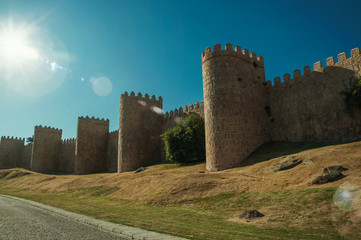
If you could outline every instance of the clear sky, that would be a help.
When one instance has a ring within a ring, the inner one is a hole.
[[[349,55],[351,48],[361,47],[361,1],[316,1],[256,1],[146,0],[132,0],[126,1],[94,0],[34,1],[0,0],[0,136],[32,137],[35,125],[46,125],[63,129],[63,139],[76,137],[77,116],[92,116],[110,119],[110,131],[118,129],[119,100],[121,93],[134,91],[163,97],[165,112],[203,99],[201,60],[201,52],[217,43],[238,45],[263,56],[265,60],[266,76],[268,80],[308,65],[320,60],[325,64],[325,59],[344,51]]]

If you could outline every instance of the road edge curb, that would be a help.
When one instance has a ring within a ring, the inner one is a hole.
[[[104,231],[107,231],[128,239],[133,240],[187,240],[184,238],[178,237],[146,230],[138,228],[122,225],[101,220],[86,216],[81,214],[75,213],[58,208],[50,206],[44,204],[21,198],[13,196],[8,195],[0,194],[0,196],[21,201],[28,204],[39,208],[56,214],[78,222],[92,226],[100,229]]]

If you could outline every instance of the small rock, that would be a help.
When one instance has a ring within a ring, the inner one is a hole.
[[[238,216],[240,217],[239,218],[251,219],[253,218],[262,217],[265,215],[261,213],[256,210],[246,210]]]
[[[147,169],[145,167],[141,167],[137,169],[134,173],[138,173],[143,171]]]
[[[297,159],[295,156],[292,156],[291,159],[288,160],[280,164],[276,165],[270,168],[274,171],[277,172],[277,171],[281,171],[285,170],[290,169],[302,163],[302,161],[301,159]]]
[[[314,163],[314,161],[310,159],[306,159],[304,162],[305,165],[313,165]]]
[[[333,166],[329,166],[323,169],[323,173],[330,173],[334,171],[338,171],[340,172],[348,170],[349,169],[342,167],[344,166],[338,165],[331,165]]]
[[[312,181],[311,183],[312,185],[317,184],[322,184],[335,181],[341,179],[345,177],[345,175],[343,175],[341,171],[340,171],[334,170],[336,171],[333,171],[324,175],[319,176]]]

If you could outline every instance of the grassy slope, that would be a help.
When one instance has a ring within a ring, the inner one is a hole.
[[[109,221],[187,237],[193,235],[194,239],[356,239],[361,238],[361,192],[355,186],[361,187],[361,141],[347,144],[322,147],[312,145],[279,143],[266,144],[257,151],[240,167],[215,173],[205,172],[204,163],[181,167],[170,164],[155,165],[140,173],[76,175],[53,175],[36,173],[20,169],[0,170],[0,193],[18,196]],[[318,186],[307,185],[312,179],[321,174],[324,167],[335,164],[339,164],[350,169],[344,173],[346,177],[338,181]],[[346,184],[351,185],[355,188],[352,194],[354,202],[334,202],[335,191]],[[303,163],[292,169],[275,173],[269,168],[291,157],[302,158]],[[256,209],[265,214],[265,217],[247,222],[236,217],[245,209]]]

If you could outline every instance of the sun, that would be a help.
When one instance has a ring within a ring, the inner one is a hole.
[[[24,64],[28,61],[38,60],[40,56],[38,51],[32,46],[32,44],[28,38],[29,34],[29,29],[23,28],[18,28],[16,29],[12,26],[8,26],[8,28],[2,29],[0,33],[0,52],[1,64],[8,68],[12,68],[19,65]]]
[[[0,20],[0,82],[4,81],[10,88],[21,94],[28,96],[42,96],[51,92],[58,88],[65,80],[68,74],[69,56],[67,49],[61,40],[49,29],[41,25],[41,21],[37,19],[16,19]]]
[[[19,59],[24,59],[35,60],[39,58],[39,54],[38,53],[35,49],[29,46],[26,39],[25,39],[19,34],[15,32],[10,32],[2,39],[1,44],[1,51],[6,59],[7,59],[11,61]]]

